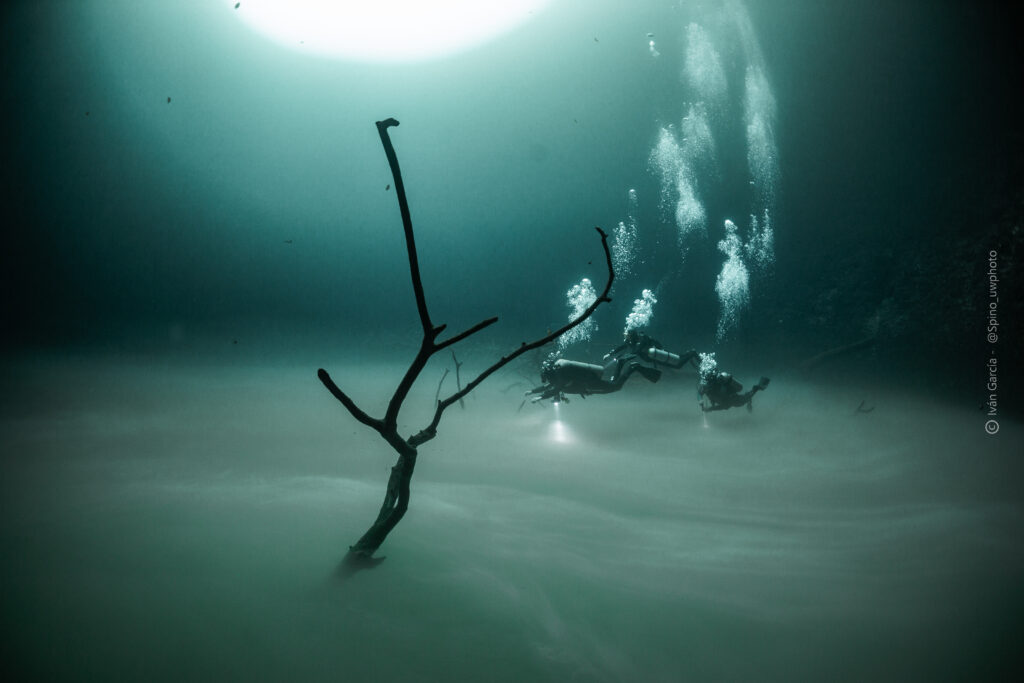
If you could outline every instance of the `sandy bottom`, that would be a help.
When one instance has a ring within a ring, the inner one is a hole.
[[[1021,425],[1004,420],[998,435],[986,436],[978,409],[936,403],[926,397],[862,387],[830,389],[778,375],[750,413],[740,409],[701,418],[691,377],[671,377],[654,386],[636,378],[618,395],[518,409],[525,383],[512,372],[495,377],[445,415],[438,438],[422,447],[408,514],[380,551],[388,560],[343,581],[334,571],[345,550],[376,516],[393,456],[381,439],[351,418],[315,379],[316,367],[51,358],[7,362],[1,433],[3,664],[26,679],[433,681],[978,680],[1020,670],[1017,630],[1023,602]],[[364,362],[327,368],[368,412],[380,414],[402,366]],[[402,433],[418,430],[428,418],[440,369],[434,366],[410,398]],[[853,414],[862,398],[878,407],[870,414]]]

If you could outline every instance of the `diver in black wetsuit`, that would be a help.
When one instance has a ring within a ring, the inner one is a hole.
[[[541,375],[542,384],[527,392],[527,396],[534,402],[547,399],[557,401],[567,401],[565,394],[577,394],[583,397],[592,394],[606,394],[618,391],[633,372],[638,369],[649,381],[656,382],[661,374],[649,375],[649,369],[640,367],[636,362],[627,362],[620,367],[619,359],[612,359],[606,366],[562,359],[549,359],[542,364]]]
[[[691,361],[696,368],[696,359],[698,354],[694,348],[680,356],[666,351],[660,342],[635,328],[625,333],[623,343],[604,356],[604,360],[615,358],[625,359],[633,356],[645,362],[652,368],[656,368],[660,365],[675,369],[679,369]]]
[[[620,390],[628,378],[635,372],[639,372],[644,378],[653,383],[661,378],[661,366],[677,369],[694,360],[698,354],[693,349],[680,356],[669,352],[656,340],[636,330],[627,332],[623,343],[604,356],[605,366],[561,359],[545,361],[541,370],[542,384],[526,393],[535,402],[550,398],[556,401],[565,400],[565,394],[579,394],[582,398],[589,394],[607,394]]]
[[[758,383],[749,391],[741,394],[742,385],[732,377],[730,373],[722,372],[713,372],[703,378],[698,388],[698,395],[701,399],[707,397],[711,405],[706,405],[701,400],[701,407],[704,412],[723,410],[735,407],[746,406],[748,411],[752,411],[752,397],[759,391],[763,391],[768,385],[770,381],[768,377],[762,377]]]

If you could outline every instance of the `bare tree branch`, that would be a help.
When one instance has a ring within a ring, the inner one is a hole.
[[[390,430],[396,429],[398,414],[405,399],[420,373],[433,353],[433,331],[424,337],[419,350],[410,365],[395,391],[389,403],[384,419],[385,429]]]
[[[525,352],[540,347],[581,323],[593,313],[601,303],[609,301],[608,294],[615,279],[606,233],[599,228],[609,274],[607,283],[601,295],[578,317],[558,330],[529,344],[525,343],[485,370],[465,387],[458,386],[458,372],[460,364],[452,353],[456,366],[457,392],[438,402],[441,386],[440,382],[435,397],[435,413],[430,426],[405,440],[398,434],[397,421],[403,402],[432,355],[495,323],[498,318],[489,318],[439,344],[436,339],[447,326],[443,325],[435,327],[430,318],[421,280],[411,218],[397,157],[388,133],[388,128],[398,126],[398,120],[391,118],[376,123],[392,173],[404,227],[412,284],[423,332],[420,347],[394,392],[383,420],[371,417],[357,406],[353,400],[336,385],[325,370],[318,369],[318,378],[358,421],[374,429],[398,454],[398,460],[391,471],[385,497],[375,522],[351,548],[345,562],[348,566],[344,573],[371,566],[377,561],[370,559],[389,533],[404,515],[408,507],[411,477],[416,463],[418,446],[434,437],[441,417],[445,409],[468,394],[490,375]]]
[[[375,122],[392,172],[405,235],[411,277],[418,311],[425,337],[432,338],[437,335],[432,325],[427,307],[421,280],[410,212],[402,178],[396,154],[388,133],[388,127],[399,127],[399,122],[392,117],[382,121]]]
[[[439,351],[460,341],[485,328],[498,321],[498,317],[493,317],[480,322],[461,333],[447,340],[436,345],[435,350]]]
[[[326,387],[349,411],[358,421],[374,429],[380,433],[383,428],[383,422],[378,419],[372,418],[359,408],[333,381],[325,369],[318,369],[318,376],[321,381]]]

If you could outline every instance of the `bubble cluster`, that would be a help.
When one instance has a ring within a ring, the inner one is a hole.
[[[678,198],[675,214],[675,218],[678,234],[678,242],[685,258],[686,242],[689,236],[706,236],[706,211],[698,197],[695,187],[688,177],[681,175],[677,184]]]
[[[764,276],[770,273],[774,260],[774,236],[768,209],[765,209],[761,223],[754,214],[750,216],[750,228],[748,240],[743,248],[746,262],[757,276]]]
[[[721,309],[716,332],[719,342],[737,327],[751,300],[751,284],[771,275],[775,259],[773,222],[780,175],[775,131],[777,107],[754,26],[742,0],[724,0],[699,10],[702,19],[684,24],[685,44],[681,57],[679,77],[683,90],[681,121],[661,126],[649,155],[648,168],[660,181],[659,208],[663,222],[675,225],[680,257],[684,262],[697,241],[708,238],[709,226],[724,218],[719,211],[751,216],[745,239],[731,220],[724,220],[725,234],[716,247],[725,256],[714,285]],[[636,275],[638,243],[636,192],[629,190],[629,216],[613,230],[612,260],[616,273],[623,278]],[[724,177],[730,169],[733,147],[744,142],[751,191],[722,195],[737,179]],[[651,290],[644,290],[626,321],[626,331],[648,325],[656,300]],[[590,337],[596,325],[588,322],[560,340],[560,347]],[[570,307],[575,299],[583,301],[580,311],[594,299],[583,297],[578,284],[570,293]],[[653,34],[647,35],[652,55],[657,55]]]
[[[700,111],[691,108],[690,114],[683,122],[682,128],[687,134],[681,145],[670,128],[661,128],[659,138],[649,157],[650,165],[659,178],[661,187],[661,209],[668,214],[670,206],[674,216],[681,253],[685,259],[687,239],[692,236],[706,236],[706,211],[700,199],[697,184],[697,175],[694,171],[694,161],[705,167],[713,165],[714,141],[705,118]]]
[[[639,208],[639,202],[637,193],[635,189],[630,189],[628,193],[628,206],[627,215],[634,229],[636,228],[637,216]]]
[[[637,194],[634,189],[630,189],[628,195],[628,216],[626,221],[620,222],[613,232],[613,244],[611,249],[613,265],[617,277],[626,278],[632,274],[635,261],[638,230],[637,216],[638,212],[638,201]]]
[[[640,299],[635,299],[633,309],[627,317],[624,332],[627,333],[632,330],[648,326],[653,315],[653,307],[658,302],[652,291],[648,289],[643,289]]]
[[[759,205],[767,210],[773,206],[779,172],[774,131],[774,124],[776,113],[776,101],[763,71],[760,67],[752,66],[747,68],[744,116],[746,129],[748,166],[757,192]]]
[[[706,108],[703,104],[691,104],[687,113],[683,118],[680,130],[682,136],[681,151],[687,165],[695,170],[703,173],[712,174],[716,171],[716,164],[717,150]]]
[[[685,29],[686,46],[680,78],[687,90],[687,112],[680,125],[678,139],[671,127],[662,129],[650,163],[661,173],[663,205],[675,201],[675,218],[682,255],[686,256],[690,236],[706,236],[708,219],[705,201],[718,179],[716,132],[741,129],[745,135],[748,169],[754,193],[750,200],[750,228],[744,243],[734,222],[725,220],[725,235],[717,246],[725,257],[714,287],[721,307],[716,336],[720,341],[737,326],[750,301],[750,279],[770,274],[774,261],[774,228],[771,219],[778,187],[779,165],[774,131],[777,108],[775,98],[766,74],[764,58],[750,16],[740,0],[725,0],[707,24],[711,30],[693,21]],[[739,57],[742,79],[742,127],[733,127],[734,108],[729,105],[729,78],[733,77],[717,48],[723,44]]]
[[[737,325],[744,310],[749,303],[749,273],[742,257],[743,248],[736,225],[730,220],[725,220],[726,235],[717,245],[719,250],[726,255],[726,260],[716,280],[715,290],[718,295],[720,304],[720,312],[716,335],[716,339],[720,341]]]
[[[706,381],[717,369],[717,363],[714,352],[710,353],[699,353],[699,366],[698,370],[701,383]]]
[[[571,321],[582,315],[597,298],[597,292],[588,278],[583,278],[580,282],[569,289],[566,296],[570,312],[567,320]],[[596,319],[592,316],[563,334],[558,338],[558,347],[560,351],[572,344],[590,339],[592,335],[597,329]]]
[[[683,81],[693,92],[698,100],[710,106],[719,106],[725,99],[727,91],[727,78],[721,59],[707,31],[697,23],[690,23],[686,29],[686,52],[683,69]]]
[[[764,64],[764,58],[752,20],[743,3],[739,0],[723,0],[723,12],[722,21],[731,26],[738,38],[738,43],[748,64],[754,64],[760,66]]]
[[[663,213],[668,213],[675,202],[679,178],[683,167],[683,155],[675,136],[670,128],[662,127],[659,131],[658,138],[649,156],[649,166],[659,179],[661,192],[660,199],[660,207]]]

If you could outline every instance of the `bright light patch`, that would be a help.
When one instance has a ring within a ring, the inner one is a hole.
[[[574,440],[571,435],[569,430],[565,423],[556,419],[552,424],[550,432],[551,440],[557,443],[564,444],[569,444]]]
[[[343,59],[382,62],[410,62],[446,56],[481,45],[516,27],[539,13],[550,0],[505,0],[490,2],[475,0],[395,0],[384,2],[369,0],[244,0],[225,0],[230,9],[252,28],[281,44],[295,49]]]
[[[554,419],[550,428],[550,439],[556,443],[567,444],[574,442],[575,438],[568,427],[561,418],[560,413],[560,403],[555,402],[553,406],[554,410]]]

